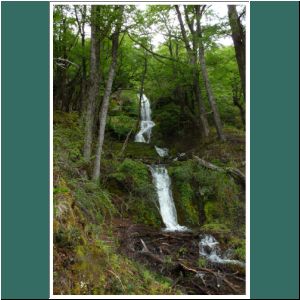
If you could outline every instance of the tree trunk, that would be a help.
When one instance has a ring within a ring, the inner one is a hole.
[[[200,165],[208,169],[213,170],[219,172],[223,172],[228,174],[233,178],[243,185],[245,185],[245,174],[238,169],[229,167],[222,168],[204,160],[205,159],[198,158],[200,157],[194,155],[193,157],[199,164]]]
[[[245,64],[245,36],[244,32],[243,27],[238,16],[237,10],[235,5],[228,5],[228,13],[229,21],[232,33],[232,37],[235,49],[236,58],[239,70],[242,86],[244,99],[245,101],[246,95],[246,90],[245,75],[246,71]]]
[[[81,67],[82,71],[81,84],[81,90],[79,102],[78,109],[81,113],[85,111],[85,107],[86,87],[87,89],[86,82],[86,77],[87,79],[86,70],[86,66],[85,45],[85,34],[86,14],[86,5],[83,5],[81,9],[79,9],[81,13],[81,22],[79,19],[77,12],[76,6],[73,8],[75,8],[75,12],[77,23],[81,37],[81,44],[82,58]]]
[[[96,100],[99,90],[99,77],[98,70],[100,55],[99,27],[97,23],[99,9],[98,6],[92,5],[91,16],[91,49],[90,56],[91,54],[90,63],[90,83],[88,95],[88,99],[85,116],[85,131],[84,154],[84,158],[86,161],[90,160],[91,155],[92,139],[93,133],[94,115]]]
[[[106,123],[107,113],[109,105],[109,100],[116,69],[117,61],[117,55],[119,43],[119,37],[122,19],[123,11],[124,7],[121,5],[116,8],[120,13],[119,19],[115,31],[112,36],[112,59],[109,71],[108,78],[105,89],[104,96],[102,102],[101,109],[99,117],[99,127],[98,142],[96,151],[96,155],[93,173],[93,180],[98,180],[100,176],[101,161],[101,157],[104,140],[104,138]]]
[[[238,83],[234,80],[232,84],[232,94],[233,104],[238,107],[243,125],[243,126],[245,130],[245,110],[244,106],[240,102],[241,94],[243,94],[239,91],[240,89],[240,87]]]
[[[199,112],[201,124],[202,132],[204,137],[208,137],[209,133],[209,127],[206,115],[206,110],[202,99],[203,99],[201,91],[199,84],[199,73],[197,69],[196,71],[197,66],[195,62],[194,66],[195,70],[194,68],[193,74],[194,80],[193,79],[194,90],[196,98],[199,108]]]
[[[196,49],[192,49],[189,43],[184,25],[179,7],[178,5],[175,5],[175,10],[176,8],[177,15],[181,30],[182,36],[189,59],[191,65],[193,70],[193,86],[195,94],[196,99],[198,103],[199,108],[199,112],[203,136],[206,137],[209,135],[209,129],[208,122],[206,116],[205,108],[202,97],[201,96],[201,92],[199,82],[199,73],[197,69],[197,64]]]
[[[144,91],[144,83],[147,71],[147,64],[148,66],[147,59],[147,54],[145,51],[144,62],[144,69],[141,78],[141,82],[139,94],[139,106],[138,117],[135,128],[135,133],[138,132],[141,116],[141,104],[142,98]]]
[[[61,88],[61,105],[60,109],[63,111],[64,109],[67,113],[68,111],[68,104],[66,104],[67,100],[67,66],[63,68],[62,69]],[[67,50],[66,43],[67,45],[66,29],[67,31],[66,24],[66,20],[64,17],[62,23],[63,28],[62,49],[62,53],[63,59],[67,59]]]
[[[219,113],[213,92],[211,86],[206,66],[205,57],[205,52],[202,40],[202,33],[200,21],[200,6],[196,6],[197,33],[199,44],[199,57],[200,65],[206,90],[207,92],[208,98],[213,114],[214,121],[218,136],[221,141],[225,141],[225,136],[223,132],[221,119]]]

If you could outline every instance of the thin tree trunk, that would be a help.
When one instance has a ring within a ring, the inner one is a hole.
[[[147,55],[145,52],[144,63],[144,69],[141,78],[141,82],[139,94],[139,106],[138,119],[135,128],[135,132],[137,132],[139,127],[141,116],[141,104],[142,98],[144,91],[144,83],[147,71],[147,59],[146,55]]]
[[[122,5],[117,8],[120,13],[119,20],[115,31],[112,36],[112,59],[109,71],[108,78],[105,89],[104,96],[102,102],[101,109],[99,117],[99,127],[98,142],[96,152],[96,156],[94,165],[93,176],[93,180],[98,180],[100,176],[101,162],[101,157],[104,140],[105,131],[107,114],[108,109],[109,105],[109,100],[116,69],[117,61],[117,55],[119,43],[119,38],[121,23],[123,12],[124,7]]]
[[[175,7],[177,14],[178,19],[180,26],[183,39],[185,46],[189,59],[191,65],[193,70],[193,85],[196,98],[199,108],[199,113],[201,122],[202,132],[206,138],[209,134],[209,130],[208,121],[207,121],[205,108],[202,97],[201,96],[201,92],[199,82],[199,73],[197,70],[197,59],[195,49],[192,49],[189,43],[184,25],[179,7],[178,5],[175,5]]]
[[[209,127],[206,115],[206,110],[202,99],[203,99],[201,91],[199,84],[199,74],[198,70],[194,70],[193,72],[194,82],[193,81],[194,90],[196,98],[199,108],[199,112],[201,124],[202,129],[204,137],[208,137],[209,133]],[[197,67],[195,63],[195,68]]]
[[[64,108],[67,113],[68,111],[68,105],[66,104],[67,100],[67,67],[63,67],[65,68],[62,68],[61,90],[61,110],[64,110]],[[63,18],[62,25],[63,27],[62,50],[63,59],[67,59],[67,53],[66,42],[67,44],[66,37],[66,20],[67,19]]]
[[[81,84],[81,90],[79,103],[78,108],[79,112],[84,112],[85,110],[86,87],[86,77],[87,79],[86,72],[86,66],[85,45],[85,33],[86,13],[86,5],[82,5],[84,6],[80,9],[81,15],[81,22],[79,19],[77,11],[76,5],[74,6],[76,19],[79,30],[81,37],[81,42],[82,60],[81,67],[82,71]]]
[[[245,101],[246,95],[246,87],[245,78],[246,74],[245,59],[245,36],[242,24],[241,23],[236,9],[236,5],[228,5],[228,16],[231,29],[232,33],[232,37],[235,49],[236,58],[239,70],[242,86],[244,99]]]
[[[200,20],[201,16],[200,15],[200,7],[199,5],[194,7],[196,8],[197,32],[198,37],[199,45],[198,43],[199,49],[199,57],[200,65],[206,90],[207,92],[208,98],[213,114],[214,121],[218,136],[220,140],[225,141],[225,136],[223,132],[221,119],[219,113],[213,92],[211,86],[206,66],[205,57],[205,52],[202,40],[202,32]]]
[[[84,154],[84,160],[89,161],[91,156],[92,140],[93,133],[94,115],[96,100],[99,90],[99,78],[98,69],[100,57],[99,27],[97,24],[98,13],[99,11],[98,6],[92,5],[91,18],[91,47],[90,70],[90,85],[89,89],[87,106],[85,116],[85,131]]]

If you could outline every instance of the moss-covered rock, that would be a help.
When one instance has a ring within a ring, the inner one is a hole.
[[[182,224],[186,224],[192,226],[210,224],[221,224],[235,231],[244,224],[243,216],[244,212],[244,202],[241,196],[241,189],[228,174],[206,169],[200,166],[193,160],[184,161],[173,163],[169,168],[169,173],[172,179],[174,197],[179,217]]]
[[[157,162],[161,159],[160,158],[155,150],[154,146],[151,144],[141,143],[137,143],[132,140],[127,144],[127,145],[124,152],[122,153],[122,157],[127,158],[138,161],[141,161],[149,164]],[[105,146],[105,153],[107,157],[111,160],[111,157],[119,157],[121,150],[123,146],[123,142],[118,142],[114,140],[107,140],[107,142]],[[132,138],[133,140],[133,135]]]

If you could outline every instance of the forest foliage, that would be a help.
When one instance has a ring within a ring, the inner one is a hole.
[[[233,249],[235,258],[245,260],[245,188],[226,173],[212,171],[200,165],[192,158],[197,155],[221,167],[234,167],[244,171],[245,165],[245,56],[245,8],[228,5],[228,15],[220,17],[211,5],[150,5],[144,6],[124,5],[54,5],[53,16],[53,133],[54,157],[53,161],[54,241],[54,281],[56,294],[182,294],[181,290],[174,286],[170,279],[150,270],[118,251],[119,241],[116,235],[116,223],[120,218],[134,224],[142,224],[158,230],[163,226],[157,201],[157,196],[148,165],[165,163],[172,181],[172,190],[180,224],[213,234]],[[155,123],[150,144],[133,142],[139,127],[141,94],[147,95],[151,102],[152,118]],[[165,159],[159,157],[153,145],[169,148],[169,157]],[[232,39],[232,43],[224,45],[221,39]],[[204,266],[205,262],[199,261],[200,266]]]

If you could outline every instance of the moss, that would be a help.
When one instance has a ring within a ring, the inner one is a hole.
[[[233,250],[234,249],[235,258],[239,260],[244,261],[246,260],[246,240],[244,239],[240,239],[236,237],[232,237],[230,241],[229,242],[229,248],[230,246]]]
[[[209,201],[204,204],[204,209],[206,220],[207,223],[211,223],[217,220],[219,214],[218,213],[218,207],[216,202],[214,201]]]
[[[141,199],[132,199],[134,200],[130,202],[128,206],[128,217],[131,217],[134,222],[137,223],[141,223],[152,226],[157,228],[161,228],[162,224],[159,212],[155,205],[152,204],[154,203],[149,203]]]
[[[144,143],[136,143],[132,140],[127,144],[124,152],[122,154],[122,158],[127,158],[138,161],[141,161],[147,164],[155,163],[159,161],[160,159],[153,145]],[[109,164],[113,163],[112,158],[120,159],[121,150],[123,146],[125,139],[121,142],[117,142],[116,140],[112,140],[107,139],[104,146],[105,154],[104,159],[107,159]],[[135,137],[132,134],[132,139]]]
[[[185,220],[186,224],[196,226],[194,225],[199,225],[199,222],[197,208],[193,202],[193,196],[194,192],[190,184],[186,183],[184,183],[179,186],[180,200],[181,201],[177,201],[178,206],[177,204],[178,209],[182,212],[184,220]]]
[[[152,182],[152,178],[148,168],[146,165],[140,162],[129,159],[125,159],[109,177],[117,181],[124,191],[127,207],[127,214],[133,217],[135,222],[147,224],[156,226],[160,226],[161,222],[159,212],[157,208],[157,196]]]
[[[172,178],[174,197],[176,205],[179,209],[179,213],[183,215],[182,220],[191,224],[199,224],[203,225],[208,223],[223,224],[234,231],[237,231],[244,223],[243,215],[244,213],[244,202],[241,196],[241,189],[234,181],[231,177],[224,173],[206,169],[198,165],[196,161],[192,160],[173,163],[169,168],[169,173]]]
[[[137,263],[132,261],[125,257],[116,253],[115,245],[109,245],[102,241],[96,240],[94,244],[78,245],[74,252],[74,261],[71,268],[56,269],[54,276],[54,290],[59,292],[59,294],[91,294],[95,295],[104,294],[160,294],[179,293],[179,291],[173,289],[170,280],[161,276],[155,274]],[[62,278],[67,279],[71,280],[62,280]]]
[[[216,223],[210,223],[202,226],[201,229],[204,233],[210,234],[216,237],[221,242],[225,240],[227,240],[228,236],[231,234],[231,230],[224,224]]]

